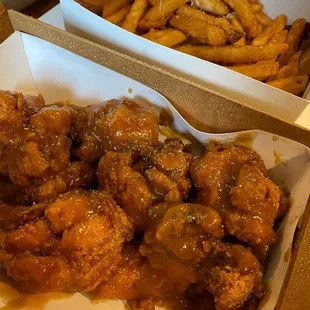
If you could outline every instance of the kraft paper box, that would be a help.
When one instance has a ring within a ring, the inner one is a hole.
[[[31,94],[41,92],[49,104],[63,99],[79,105],[93,104],[112,98],[131,97],[138,101],[148,101],[163,108],[167,103],[166,96],[174,105],[175,120],[177,127],[197,133],[197,137],[203,137],[203,133],[196,132],[194,128],[186,124],[177,111],[193,126],[200,130],[219,133],[249,129],[259,129],[300,142],[309,147],[282,138],[277,142],[266,138],[257,147],[270,171],[275,169],[287,184],[295,199],[290,212],[282,225],[285,231],[283,240],[272,254],[272,260],[266,272],[269,282],[275,285],[268,285],[266,297],[260,308],[264,310],[270,310],[277,302],[277,309],[308,309],[306,285],[310,278],[310,271],[307,258],[307,245],[310,239],[309,224],[309,210],[306,206],[309,193],[309,160],[310,132],[302,128],[208,92],[204,87],[174,76],[162,70],[44,24],[13,11],[6,12],[0,5],[0,42],[7,38],[0,46],[0,89],[9,89]],[[120,301],[108,301],[94,305],[86,298],[79,294],[63,299],[52,296],[45,309],[105,309],[124,309]],[[276,165],[272,156],[273,148],[280,150],[288,164],[288,169]],[[302,221],[299,226],[293,248],[291,243],[295,227],[303,213]],[[0,295],[0,306],[9,300],[5,294]],[[4,291],[0,284],[0,292]],[[300,270],[304,270],[301,275]]]
[[[89,11],[73,0],[60,0],[65,24],[66,30],[82,37],[115,49],[119,51],[160,67],[205,86],[211,91],[215,93],[220,93],[233,100],[248,105],[290,121],[295,122],[305,110],[310,118],[310,107],[309,103],[310,97],[309,86],[305,93],[304,98],[300,98],[288,93],[265,84],[216,64],[193,57],[155,43],[131,33],[109,22]],[[310,0],[296,0],[292,1],[288,0],[262,0],[260,1],[264,6],[264,11],[273,18],[282,13],[288,16],[288,23],[291,24],[297,18],[304,18],[310,21]],[[303,118],[301,121],[304,124]]]

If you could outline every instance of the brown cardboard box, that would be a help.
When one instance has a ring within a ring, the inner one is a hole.
[[[310,132],[305,129],[240,104],[235,103],[224,98],[210,93],[204,88],[197,84],[192,83],[156,68],[114,51],[90,42],[13,11],[6,11],[0,4],[0,43],[15,31],[21,31],[43,39],[71,51],[153,88],[171,100],[179,111],[188,121],[192,125],[198,129],[210,132],[226,132],[250,129],[260,129],[295,140],[310,147]],[[294,244],[293,257],[277,308],[281,310],[304,310],[309,309],[310,301],[307,285],[310,281],[310,263],[308,246],[310,248],[310,202],[304,215]]]

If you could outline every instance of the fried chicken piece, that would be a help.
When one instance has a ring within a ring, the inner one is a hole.
[[[93,169],[88,163],[82,162],[70,162],[70,155],[71,141],[67,136],[71,123],[71,110],[66,107],[50,106],[41,109],[29,117],[28,121],[24,121],[21,134],[19,140],[4,146],[1,153],[2,165],[1,172],[9,177],[13,184],[28,196],[31,201],[41,202],[47,199],[55,198],[59,193],[63,193],[78,187],[87,187],[91,182],[93,175]]]
[[[41,95],[35,96],[28,95],[24,95],[20,93],[7,91],[0,91],[0,142],[5,145],[11,144],[18,143],[25,133],[24,130],[24,123],[28,123],[30,117],[38,112],[44,105],[44,100]]]
[[[263,277],[262,267],[255,256],[247,249],[240,245],[226,244],[218,243],[210,249],[208,244],[206,249],[209,254],[207,258],[203,260],[200,271],[207,289],[214,295],[214,300],[216,308],[218,310],[240,309],[253,295],[260,298],[263,296],[263,292],[262,275]]]
[[[155,168],[152,168],[145,171],[144,175],[148,185],[152,193],[153,197],[153,204],[156,204],[162,202],[172,203],[177,202],[182,202],[181,196],[177,184],[168,177],[163,173],[159,171]]]
[[[30,207],[17,205],[13,205],[1,202],[0,207],[0,230],[6,230],[16,228],[20,225],[24,224],[28,222],[33,221],[37,218],[43,216],[46,205],[45,203],[37,204]]]
[[[202,245],[205,240],[219,239],[223,237],[223,232],[222,221],[217,212],[210,208],[199,204],[183,203],[167,204],[163,203],[152,207],[149,211],[149,216],[152,222],[153,229],[147,231],[145,238],[146,241],[149,234],[154,234],[153,238],[154,238],[159,242],[170,252],[183,261],[198,261],[205,257],[205,252]]]
[[[159,131],[159,126],[155,115],[148,109],[132,101],[126,100],[120,103],[115,100],[104,103],[87,107],[78,111],[74,118],[73,138],[80,144],[75,153],[80,159],[88,161],[93,161],[100,158],[106,151],[122,151],[131,152],[135,156],[145,155],[149,153],[152,147],[158,143]]]
[[[191,182],[187,176],[189,172],[190,166],[193,160],[192,155],[183,151],[184,146],[182,142],[178,139],[166,139],[165,143],[161,143],[149,154],[149,159],[154,167],[159,171],[163,173],[168,177],[174,182],[176,183],[178,188],[181,195],[181,199],[184,200],[188,197],[188,194],[191,187]]]
[[[198,192],[198,202],[213,208],[223,215],[230,206],[230,191],[235,185],[235,181],[242,166],[247,163],[256,162],[257,166],[264,175],[267,175],[267,171],[262,160],[256,152],[249,148],[233,146],[228,146],[210,143],[207,148],[206,154],[194,160],[190,170],[190,173],[194,184]]]
[[[141,279],[141,272],[143,265],[147,263],[145,259],[138,250],[138,246],[130,243],[124,245],[122,256],[122,260],[118,268],[111,278],[107,281],[103,282],[97,286],[94,291],[90,292],[91,296],[110,299],[115,298],[125,300],[133,300],[141,297],[139,290],[139,282]]]
[[[131,221],[126,215],[123,210],[116,205],[112,198],[103,192],[95,191],[86,192],[82,190],[76,190],[62,195],[47,205],[44,216],[37,212],[37,207],[41,213],[40,206],[32,206],[28,214],[23,207],[14,206],[15,212],[11,215],[13,229],[5,230],[1,237],[0,260],[7,271],[8,275],[26,287],[30,292],[71,291],[91,291],[101,282],[107,280],[116,269],[121,259],[121,254],[123,243],[130,240],[133,236],[133,226]],[[15,227],[15,221],[19,218],[30,221]],[[0,219],[8,212],[6,206],[0,208]],[[8,228],[11,226],[4,222]]]
[[[216,211],[202,205],[178,203],[173,204],[161,203],[150,208],[149,213],[149,222],[147,230],[144,236],[144,240],[140,248],[141,254],[146,257],[151,269],[157,272],[158,277],[151,288],[147,289],[153,291],[152,297],[169,297],[181,296],[186,290],[189,285],[197,281],[196,267],[205,256],[202,243],[206,240],[216,240],[224,235],[220,218]],[[141,278],[143,279],[155,279],[148,274],[148,269]],[[143,287],[149,287],[144,282]],[[167,280],[159,280],[163,277]]]
[[[236,237],[241,241],[249,243],[255,250],[258,257],[264,257],[268,252],[270,246],[274,244],[276,240],[276,233],[273,228],[274,223],[279,214],[279,210],[283,193],[272,181],[263,174],[257,166],[246,164],[241,168],[236,185],[231,191],[230,199],[234,208],[228,211],[225,217],[225,226],[228,232]]]
[[[145,220],[148,210],[152,204],[152,195],[145,180],[141,174],[133,170],[131,167],[133,161],[131,153],[113,152],[107,152],[100,160],[97,172],[100,188],[113,196],[118,203],[133,220],[137,230],[143,230],[145,224]]]

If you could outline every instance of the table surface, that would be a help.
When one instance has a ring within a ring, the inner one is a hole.
[[[23,11],[23,13],[39,19],[44,22],[52,25],[58,28],[65,30],[63,18],[60,5],[58,0],[42,0]],[[300,125],[309,129],[310,129],[310,103],[305,110],[296,121],[296,124]]]

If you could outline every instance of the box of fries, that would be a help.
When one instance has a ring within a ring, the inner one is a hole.
[[[284,229],[281,239],[266,269],[267,283],[265,297],[259,308],[265,310],[273,309],[276,304],[278,310],[306,310],[310,302],[307,285],[310,275],[310,263],[308,259],[308,246],[310,238],[310,205],[306,203],[309,195],[309,160],[310,134],[308,130],[209,92],[204,86],[194,83],[115,51],[75,36],[13,11],[6,12],[0,4],[0,66],[1,70],[0,89],[7,89],[35,95],[41,92],[47,104],[68,102],[81,106],[98,103],[108,99],[128,97],[141,103],[151,104],[161,107],[167,107],[167,97],[173,106],[175,125],[184,133],[193,131],[194,127],[202,131],[221,133],[252,129],[260,129],[274,134],[271,139],[261,141],[257,146],[257,150],[265,161],[271,174],[280,176],[281,180],[286,183],[296,199],[292,200],[293,207],[282,225]],[[94,303],[80,293],[72,296],[52,295],[25,296],[14,290],[0,280],[0,288],[3,293],[0,297],[0,306],[12,308],[18,303],[23,302],[22,307],[54,310],[59,309],[124,309],[122,302],[113,300]],[[280,164],[275,161],[274,147],[285,157],[285,162]],[[293,148],[288,147],[288,140],[279,136],[295,140]],[[294,236],[295,227],[299,221],[298,228]]]
[[[304,0],[291,1],[243,0],[135,0],[82,0],[60,0],[65,22],[66,30],[145,61],[202,84],[213,92],[221,94],[234,100],[291,121],[296,121],[308,105],[310,97],[308,85],[309,66],[309,31],[310,1]]]

